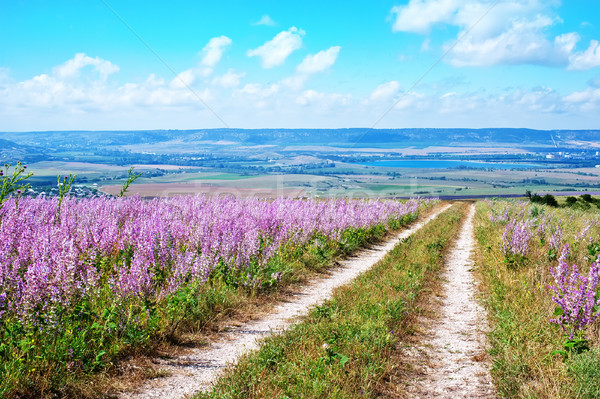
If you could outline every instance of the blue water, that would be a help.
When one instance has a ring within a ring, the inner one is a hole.
[[[366,166],[385,167],[408,168],[430,168],[437,169],[456,168],[462,166],[476,168],[511,169],[516,168],[541,168],[544,166],[532,164],[498,163],[455,160],[382,160],[380,161],[366,162],[357,164]]]

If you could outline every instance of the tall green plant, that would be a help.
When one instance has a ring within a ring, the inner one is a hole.
[[[59,191],[59,199],[57,208],[56,213],[56,221],[60,222],[61,205],[64,198],[70,191],[73,183],[77,175],[68,174],[70,176],[65,176],[61,179],[60,175],[57,176],[57,183]]]
[[[27,166],[18,161],[11,173],[11,164],[4,164],[4,169],[0,169],[0,176],[2,184],[0,191],[0,210],[11,194],[16,192],[18,196],[30,187],[30,184],[18,184],[22,181],[32,176],[32,172],[25,173]]]
[[[129,169],[128,173],[128,177],[126,181],[123,185],[119,195],[119,197],[123,197],[130,185],[138,178],[143,174],[141,173],[136,173],[134,172],[134,168],[133,166]]]

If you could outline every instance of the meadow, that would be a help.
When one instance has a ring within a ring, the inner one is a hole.
[[[137,197],[77,199],[66,196],[52,199],[14,197],[3,201],[0,211],[0,338],[0,396],[68,396],[81,394],[81,385],[89,376],[109,368],[120,356],[164,339],[175,339],[181,332],[205,329],[218,315],[230,312],[250,297],[269,293],[329,264],[331,260],[378,238],[410,221],[431,204],[429,200],[392,201],[374,200],[298,200],[282,198],[272,200],[194,197],[190,196],[144,201]]]

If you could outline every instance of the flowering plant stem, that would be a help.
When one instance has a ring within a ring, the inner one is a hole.
[[[0,174],[2,184],[0,188],[0,208],[1,210],[9,195],[16,191],[18,195],[29,188],[30,184],[23,184],[19,185],[20,182],[32,176],[32,172],[25,174],[26,169],[26,165],[22,165],[19,160],[10,174],[11,164],[4,164],[4,170],[0,169]]]
[[[119,195],[119,197],[123,197],[130,185],[138,178],[143,174],[141,173],[136,173],[134,172],[134,168],[133,166],[129,169],[128,173],[128,177],[126,181],[123,185]]]
[[[61,180],[61,175],[57,176],[57,182],[59,190],[59,197],[58,204],[56,212],[56,217],[55,221],[60,222],[61,207],[63,199],[64,199],[65,195],[69,193],[72,185],[77,175],[70,174],[69,176],[64,176],[62,183]]]

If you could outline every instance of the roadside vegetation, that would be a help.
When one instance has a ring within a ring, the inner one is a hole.
[[[386,384],[388,374],[396,367],[392,354],[405,335],[410,333],[414,314],[419,311],[417,302],[425,286],[436,278],[443,265],[443,255],[456,236],[466,207],[462,204],[456,204],[394,248],[384,259],[349,285],[337,289],[332,298],[316,308],[301,322],[284,333],[266,339],[260,350],[241,359],[237,365],[227,371],[211,392],[200,394],[197,398],[320,398],[381,397],[389,388]]]
[[[592,196],[591,194],[583,194],[577,197],[573,196],[559,197],[559,199],[549,193],[542,196],[537,194],[532,194],[531,191],[526,191],[525,197],[532,203],[540,205],[546,205],[552,207],[557,207],[570,208],[580,210],[600,209],[600,198]]]
[[[599,290],[600,270],[600,213],[567,207],[558,208],[521,201],[481,201],[477,203],[476,226],[476,237],[479,243],[477,258],[485,301],[492,329],[490,337],[493,366],[491,371],[499,396],[509,398],[600,398],[600,330],[598,321],[600,300]]]
[[[74,199],[68,195],[75,176],[59,178],[60,196],[48,199],[21,198],[15,186],[26,169],[18,165],[14,172],[3,171],[4,191],[13,195],[2,199],[0,215],[0,397],[53,397],[97,395],[101,387],[88,382],[112,367],[127,354],[150,349],[161,341],[177,341],[182,334],[207,330],[222,318],[240,311],[254,298],[272,293],[331,265],[332,261],[384,236],[389,229],[396,229],[416,218],[417,214],[433,204],[430,200],[392,201],[366,200],[259,200],[226,198],[184,197],[143,201],[138,198],[118,198]],[[130,170],[129,185],[138,176]]]

